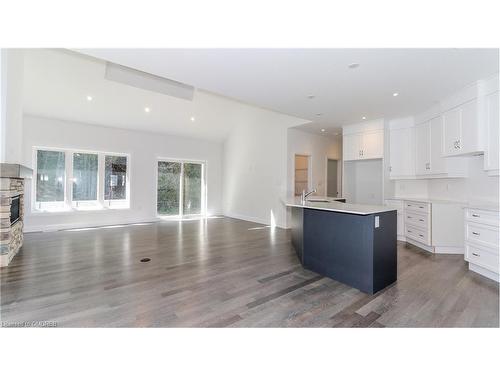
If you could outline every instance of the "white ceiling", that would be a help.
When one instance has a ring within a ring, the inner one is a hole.
[[[410,115],[425,109],[449,94],[479,79],[488,77],[498,72],[498,49],[450,49],[87,49],[79,51],[87,54],[181,82],[248,103],[313,121],[308,127],[318,130],[324,127],[332,132],[341,125],[360,121],[364,115],[368,119],[384,117],[388,118]],[[357,69],[350,69],[346,66],[352,63],[360,64]],[[315,99],[308,99],[307,95],[314,95]],[[393,92],[398,92],[399,96],[393,97]]]
[[[40,116],[121,128],[177,135],[219,141],[223,141],[234,126],[248,118],[267,112],[245,104],[203,91],[196,90],[192,101],[177,98],[133,87],[104,79],[105,61],[66,50],[33,49],[25,51],[25,59],[23,103],[25,113]],[[295,125],[307,122],[307,120],[279,116],[283,121]],[[144,107],[150,107],[150,113],[145,112]],[[92,101],[87,101],[87,95],[92,96]],[[141,50],[135,50],[139,55]],[[190,117],[195,117],[194,123]]]

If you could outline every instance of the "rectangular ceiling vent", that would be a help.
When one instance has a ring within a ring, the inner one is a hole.
[[[194,93],[194,87],[175,81],[137,70],[116,64],[108,62],[106,64],[105,77],[106,79],[128,85],[138,88],[155,92],[187,100],[192,100]]]

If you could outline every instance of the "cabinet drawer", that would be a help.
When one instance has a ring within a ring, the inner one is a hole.
[[[413,201],[405,201],[405,210],[410,210],[416,212],[425,213],[429,213],[430,211],[430,203]]]
[[[429,226],[429,215],[425,214],[419,214],[411,211],[407,211],[404,216],[405,218],[405,223],[422,228],[426,230]]]
[[[480,266],[490,270],[494,272],[499,273],[499,255],[491,252],[476,246],[470,244],[466,244],[465,249],[465,260],[469,262]]]
[[[429,236],[429,234],[427,230],[413,226],[406,225],[405,228],[405,235],[410,238],[427,245],[430,245]]]
[[[475,209],[466,209],[466,220],[478,223],[497,226],[500,226],[500,215],[498,212],[490,211]]]
[[[498,228],[467,222],[466,225],[466,241],[476,244],[499,250],[498,249],[499,245],[499,232]]]

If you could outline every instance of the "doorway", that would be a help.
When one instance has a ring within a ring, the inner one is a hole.
[[[157,214],[161,216],[180,217],[178,218],[197,216],[205,215],[206,198],[205,177],[205,164],[200,162],[169,160],[159,160],[157,164]]]
[[[332,159],[327,159],[327,197],[339,197],[339,190],[338,169],[338,160]]]
[[[306,191],[310,190],[310,183],[311,179],[310,172],[311,174],[310,161],[310,155],[306,155],[296,154],[294,162],[295,173],[294,186],[294,192],[295,196],[300,196],[304,190]]]

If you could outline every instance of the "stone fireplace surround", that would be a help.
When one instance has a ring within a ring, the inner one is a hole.
[[[23,245],[24,193],[24,179],[32,177],[32,170],[21,165],[17,164],[8,164],[2,163],[0,166],[0,267],[7,266]],[[19,204],[19,220],[11,226],[10,219],[12,197],[19,196],[20,199]]]

